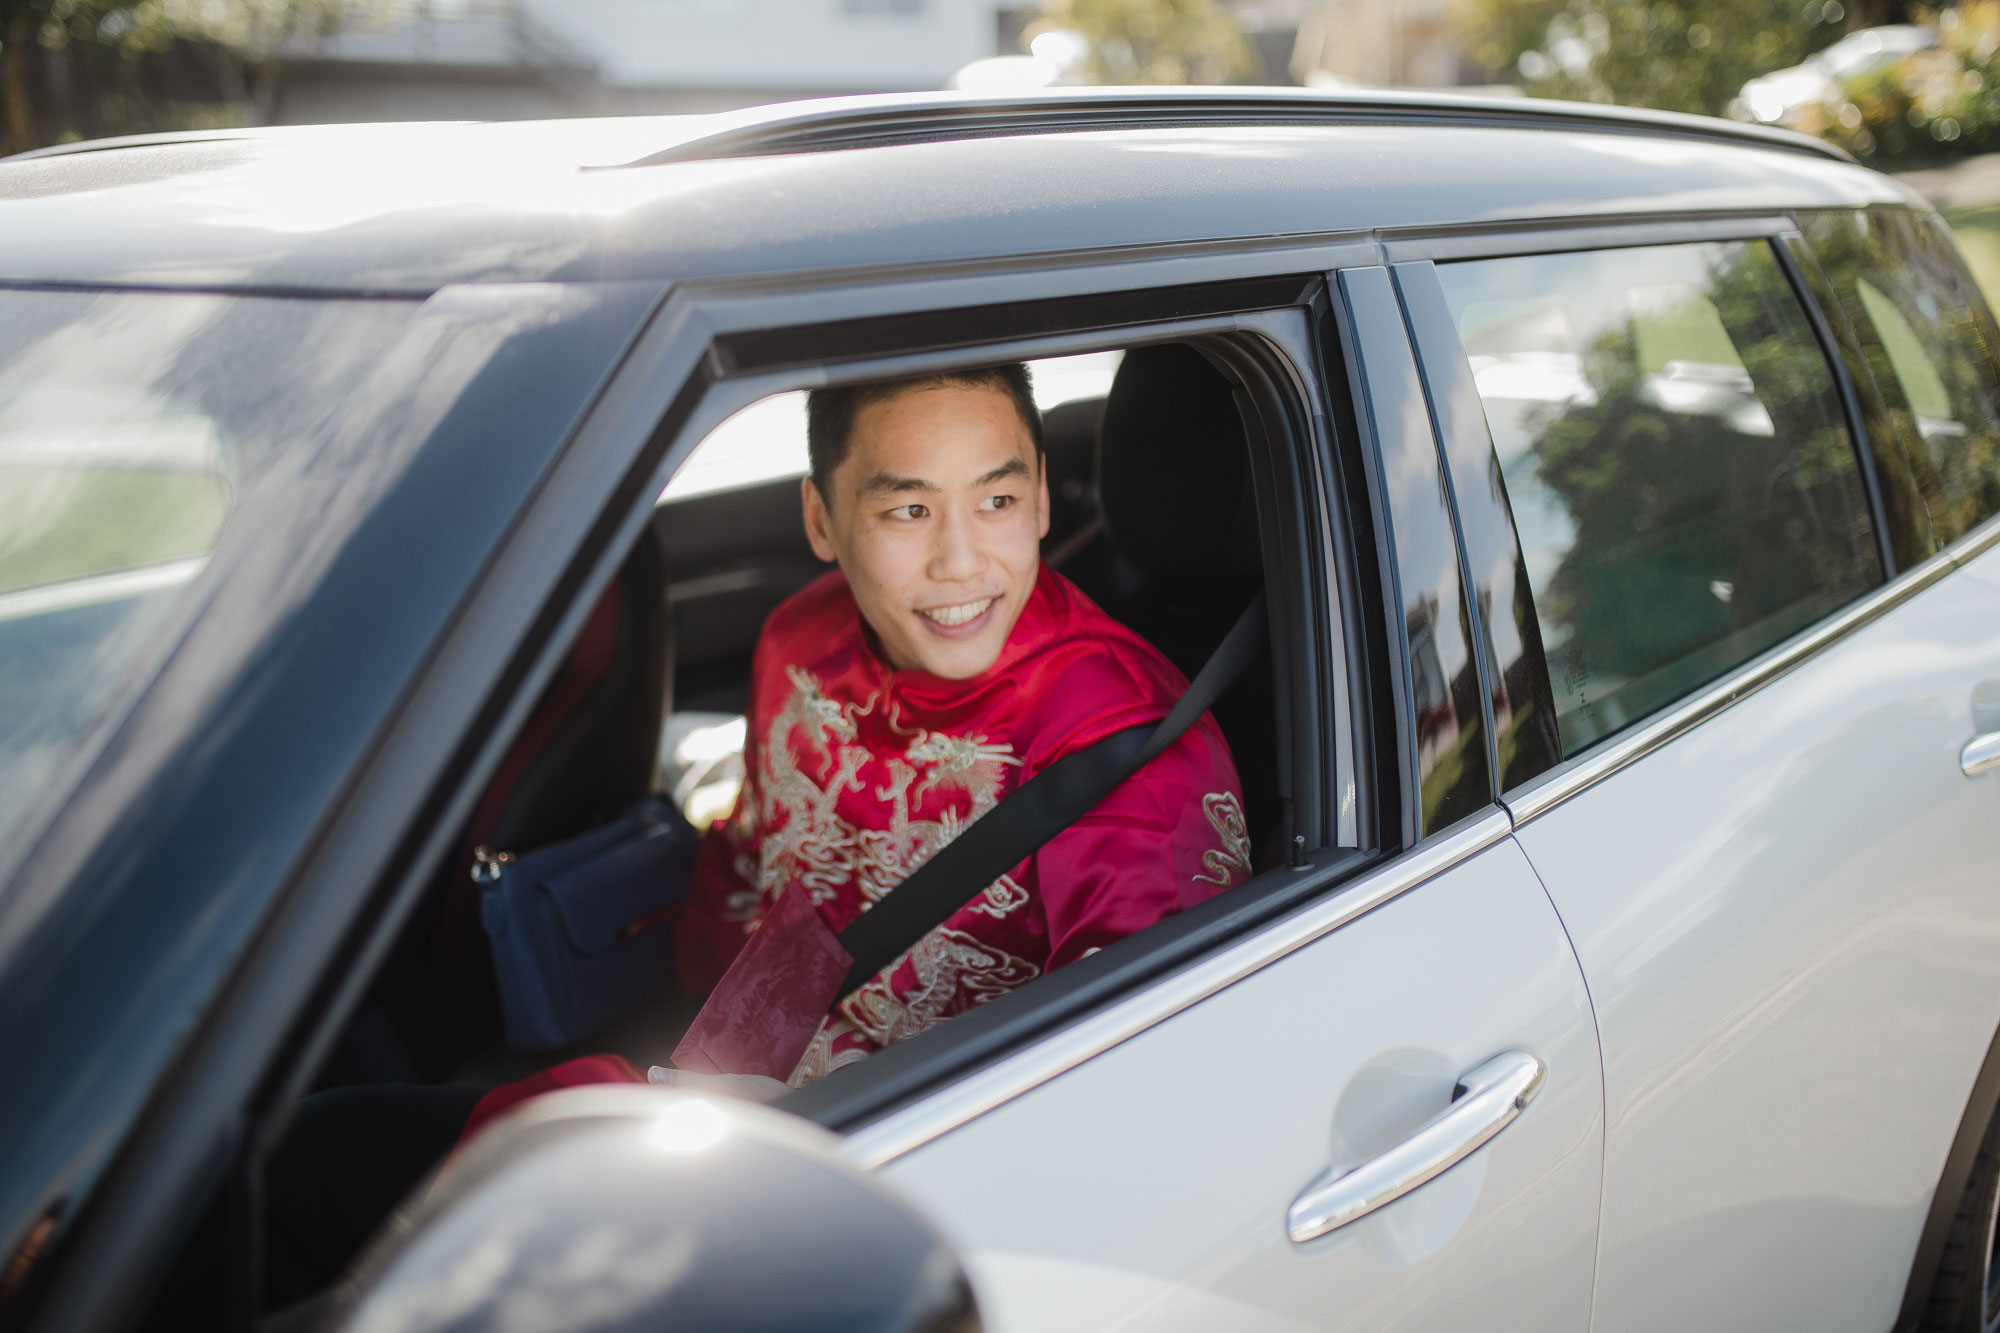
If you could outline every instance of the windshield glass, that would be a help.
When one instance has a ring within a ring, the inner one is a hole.
[[[305,301],[172,293],[11,291],[0,291],[0,839],[16,832],[29,805],[68,785],[64,773],[151,676],[187,610],[197,574],[261,495],[305,464],[361,374],[415,310],[414,303]]]

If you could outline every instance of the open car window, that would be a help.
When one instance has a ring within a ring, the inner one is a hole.
[[[499,868],[609,827],[657,791],[697,830],[713,833],[741,807],[754,737],[748,719],[754,660],[772,611],[828,571],[804,540],[798,478],[805,465],[803,391],[767,396],[728,417],[692,449],[537,700],[433,882],[419,928],[456,936],[449,949],[408,934],[375,986],[374,1015],[351,1029],[320,1074],[322,1084],[377,1077],[386,1062],[409,1080],[505,1081],[557,1060],[568,1050],[618,1050],[640,1064],[663,1062],[700,997],[677,992],[671,953],[659,954],[646,996],[607,1026],[569,1035],[584,1045],[514,1044],[498,996],[511,979],[485,962],[493,905],[479,906]],[[1163,664],[1163,713],[1266,584],[1268,552],[1253,458],[1280,446],[1243,416],[1242,393],[1222,361],[1185,343],[1032,359],[1028,364],[1041,413],[1052,513],[1040,560]],[[1189,793],[1188,846],[1160,842],[1153,860],[1188,859],[1190,870],[1168,913],[1198,903],[1296,851],[1275,658],[1265,648],[1213,708],[1212,727],[1235,773]],[[616,920],[557,897],[565,939],[663,939],[660,911]],[[769,870],[734,853],[742,907],[753,904]],[[933,827],[913,811],[933,783],[963,784],[957,767],[912,787],[910,832]],[[990,743],[964,760],[1013,778]],[[1002,879],[992,912],[1012,909],[1021,890]],[[990,992],[981,1001],[1042,973],[1039,959]],[[448,995],[458,1014],[441,1023],[429,995]],[[370,1024],[403,1034],[388,1044],[364,1034]],[[974,726],[966,743],[992,741]],[[1122,384],[1124,406],[1106,416]],[[937,837],[957,829],[949,814]]]

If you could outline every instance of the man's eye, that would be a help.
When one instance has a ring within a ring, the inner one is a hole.
[[[990,511],[1003,511],[1015,503],[1016,497],[1009,495],[997,495],[986,498],[985,504]]]
[[[928,513],[927,506],[920,504],[911,504],[892,509],[889,513],[890,518],[905,519],[920,519],[926,517]]]

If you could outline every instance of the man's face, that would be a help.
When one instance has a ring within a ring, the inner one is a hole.
[[[898,670],[917,668],[951,680],[974,677],[994,665],[1033,589],[1039,570],[1039,542],[1049,529],[1047,485],[1027,426],[1007,393],[998,388],[950,384],[912,389],[866,404],[855,416],[848,453],[830,477],[831,497],[822,497],[810,478],[803,483],[805,525],[814,550],[821,559],[837,561],[888,662]]]

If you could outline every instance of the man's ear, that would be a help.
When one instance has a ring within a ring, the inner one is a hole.
[[[815,555],[823,561],[831,563],[836,561],[836,552],[831,538],[829,510],[812,477],[808,475],[801,483],[802,513],[805,531]]]
[[[1046,539],[1050,530],[1052,514],[1047,472],[1046,456],[1038,453],[1037,464],[1040,518],[1039,522],[1038,539]]]

